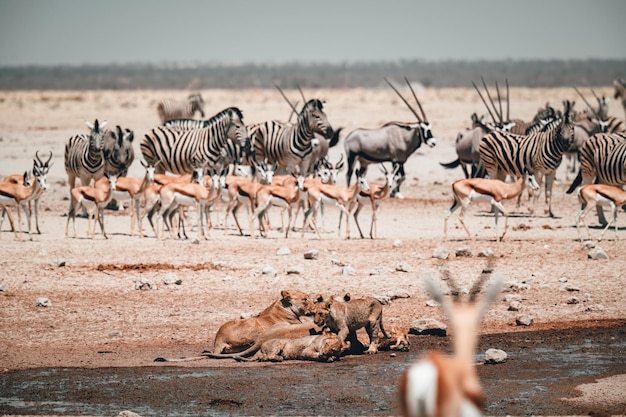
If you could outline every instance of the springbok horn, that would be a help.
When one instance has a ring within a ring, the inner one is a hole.
[[[502,115],[498,113],[496,107],[492,98],[489,90],[486,85],[484,78],[484,77],[481,76],[481,79],[484,87],[486,91],[487,95],[494,110],[498,116],[499,118],[500,124],[503,125]]]
[[[281,94],[282,96],[290,106],[295,113],[298,114],[298,112],[294,105],[290,102],[286,96],[281,88],[275,83],[273,83],[274,85],[278,90]]]
[[[341,152],[340,159],[337,163],[336,166],[339,166],[343,164],[343,162],[344,154],[342,153]]]
[[[573,87],[589,108],[596,117],[599,121],[600,120],[600,116],[598,114],[595,110],[589,103],[579,90],[575,87]]]
[[[38,155],[38,149],[36,152],[35,158],[36,156],[36,163],[37,161],[36,165],[41,166],[43,166],[44,165],[39,156]]]
[[[423,117],[423,121],[426,122],[427,122],[427,118],[419,100],[418,99],[411,84],[406,77],[404,77],[405,81],[409,87],[419,108],[421,113]]]
[[[50,155],[48,159],[48,160],[43,164],[47,166],[51,160],[51,159],[53,155],[52,151],[50,151]]]
[[[386,77],[384,78],[387,83],[396,93],[402,100],[416,117],[418,121],[418,122],[422,123],[423,122],[420,117],[417,113],[411,106],[408,102],[399,92],[388,80]]]
[[[382,163],[380,164],[381,168],[380,169],[383,174],[387,175],[388,173],[388,171],[384,164],[385,163]]]
[[[490,116],[494,122],[495,123],[497,123],[497,121],[487,103],[482,94],[474,82],[473,80],[472,83],[472,84],[479,95],[481,99],[489,113]]]

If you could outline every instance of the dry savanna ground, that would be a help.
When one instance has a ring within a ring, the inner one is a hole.
[[[387,326],[407,327],[417,317],[443,318],[438,310],[427,306],[420,278],[445,266],[463,285],[469,285],[489,262],[477,254],[488,249],[494,251],[493,266],[511,281],[529,284],[521,288],[522,312],[507,311],[508,304],[499,301],[487,314],[482,331],[486,333],[519,331],[514,319],[521,313],[531,316],[535,323],[525,330],[604,325],[626,319],[623,309],[626,256],[611,230],[600,244],[610,259],[591,261],[577,237],[574,216],[579,206],[575,196],[564,194],[570,181],[563,165],[558,172],[553,207],[556,218],[548,218],[542,197],[533,216],[529,214],[526,198],[518,209],[512,201],[504,203],[512,212],[509,231],[504,242],[494,242],[493,218],[485,205],[472,206],[465,220],[477,239],[472,243],[454,217],[450,222],[449,241],[443,241],[443,212],[452,203],[450,183],[463,175],[460,169],[446,170],[438,164],[455,160],[454,141],[456,133],[469,125],[471,112],[484,113],[483,105],[472,89],[427,89],[418,93],[439,144],[434,148],[421,147],[409,160],[403,192],[405,200],[384,200],[379,213],[379,239],[359,239],[353,223],[351,241],[336,236],[338,210],[326,206],[322,240],[309,231],[284,238],[278,230],[271,230],[268,239],[237,235],[232,220],[225,234],[218,213],[213,214],[214,227],[208,240],[195,241],[194,213],[190,214],[189,240],[157,240],[144,221],[145,238],[130,236],[128,211],[105,213],[108,241],[99,233],[93,241],[86,237],[86,219],[77,219],[78,239],[64,237],[69,190],[63,164],[63,146],[71,135],[87,131],[84,121],[103,120],[135,131],[136,159],[128,175],[143,176],[138,145],[144,132],[157,124],[156,103],[161,97],[185,98],[184,91],[0,91],[0,177],[30,169],[35,151],[54,153],[49,185],[40,206],[41,234],[16,242],[6,220],[2,226],[0,254],[0,370],[62,366],[79,367],[150,366],[154,357],[191,355],[212,347],[215,331],[227,320],[259,311],[276,299],[282,289],[297,289],[313,294],[350,294],[354,297],[404,290],[411,295],[385,306],[384,319]],[[306,96],[326,99],[325,110],[334,128],[343,127],[342,142],[330,151],[330,160],[338,161],[346,133],[357,127],[373,128],[389,120],[414,121],[412,115],[390,89],[358,90],[306,90]],[[276,90],[218,90],[204,91],[207,117],[233,105],[243,109],[245,123],[287,118],[290,110]],[[578,99],[572,89],[512,89],[511,94],[511,117],[529,119],[546,101],[559,106],[563,99]],[[145,278],[157,283],[157,290],[136,290],[135,282]],[[446,262],[432,257],[433,251],[442,246],[452,253]],[[383,175],[373,166],[367,180],[380,183]],[[304,260],[303,253],[313,248],[320,252],[317,260]],[[360,221],[367,232],[371,212],[364,208]],[[183,284],[164,285],[164,278],[173,273]],[[38,296],[50,299],[51,307],[35,307]],[[611,102],[609,113],[624,117],[618,103]],[[456,257],[455,250],[468,247],[473,256]],[[353,266],[355,275],[342,275],[343,265]],[[598,236],[597,220],[589,216],[593,235]],[[301,266],[301,274],[287,274],[288,268]],[[271,213],[273,226],[281,224],[277,213]],[[297,91],[286,91],[293,102],[299,98]],[[247,214],[241,211],[242,223],[247,234]],[[276,274],[262,274],[265,266],[272,266]],[[291,254],[277,255],[280,247],[288,247]],[[610,96],[611,86],[596,91]],[[410,272],[395,271],[402,262]],[[626,239],[624,225],[617,234]]]

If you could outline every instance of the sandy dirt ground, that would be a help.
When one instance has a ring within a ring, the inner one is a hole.
[[[64,237],[69,193],[63,162],[64,144],[72,134],[87,132],[84,121],[103,120],[135,131],[136,159],[128,175],[141,177],[139,144],[144,133],[157,124],[156,103],[162,97],[185,98],[182,91],[66,91],[0,92],[0,177],[30,170],[35,151],[54,154],[49,179],[50,188],[42,197],[39,220],[42,233],[16,241],[6,220],[1,228],[0,254],[0,369],[7,371],[51,367],[151,367],[156,356],[176,357],[195,354],[212,347],[216,330],[227,320],[258,312],[278,298],[282,289],[297,289],[312,294],[342,294],[348,291],[354,297],[405,291],[411,298],[396,299],[383,310],[386,326],[408,327],[418,317],[444,318],[439,310],[428,306],[421,279],[426,273],[436,274],[443,265],[463,285],[469,285],[489,263],[479,252],[493,250],[493,267],[511,282],[523,283],[521,312],[507,311],[508,304],[499,301],[487,314],[481,331],[485,334],[601,326],[626,320],[623,309],[626,257],[612,230],[600,244],[610,260],[590,260],[577,235],[574,216],[579,207],[576,196],[564,194],[574,176],[561,165],[554,188],[553,210],[557,218],[548,217],[541,197],[532,216],[525,198],[520,209],[512,201],[504,204],[512,211],[507,239],[499,243],[493,239],[493,218],[484,204],[471,207],[465,220],[477,239],[472,243],[454,217],[450,222],[449,241],[443,241],[443,213],[452,203],[450,183],[463,175],[461,169],[446,170],[438,164],[455,160],[454,142],[457,132],[469,126],[471,112],[484,113],[483,104],[472,89],[432,89],[417,91],[438,142],[436,148],[420,147],[406,164],[407,179],[402,188],[405,199],[384,200],[378,216],[379,239],[360,239],[353,222],[350,241],[337,236],[338,209],[327,207],[321,241],[309,232],[284,238],[278,230],[272,230],[266,239],[238,235],[230,219],[228,231],[221,227],[220,213],[213,213],[214,228],[207,240],[196,241],[195,214],[190,214],[189,240],[157,240],[144,220],[145,239],[130,235],[129,210],[104,214],[109,240],[98,233],[93,241],[86,236],[86,219],[77,219],[78,239]],[[377,90],[306,90],[306,96],[326,99],[325,110],[334,128],[344,127],[341,143],[330,151],[331,162],[339,159],[346,133],[357,127],[373,128],[389,120],[414,121],[413,116],[389,88]],[[289,109],[276,90],[204,91],[207,117],[233,105],[243,109],[245,123],[288,118]],[[511,94],[511,117],[528,119],[547,101],[557,106],[565,99],[578,99],[572,89],[512,89]],[[157,283],[157,290],[137,290],[134,283],[145,278]],[[515,322],[518,314],[530,315],[535,323],[522,329]],[[432,257],[433,251],[442,246],[452,253],[446,262]],[[371,212],[367,207],[359,219],[367,233]],[[373,166],[367,180],[380,183],[383,175]],[[317,260],[304,260],[303,253],[314,248],[320,252]],[[623,378],[607,384],[619,392],[626,392]],[[611,101],[609,113],[624,117],[618,103]],[[175,274],[183,283],[165,286],[164,279]],[[36,307],[37,297],[48,297],[51,307]],[[601,233],[596,219],[590,218],[593,237]],[[467,247],[472,256],[456,257],[455,251]],[[344,265],[351,265],[357,273],[348,276],[342,273]],[[207,361],[192,366],[233,366]],[[286,274],[294,266],[302,267],[301,274]],[[599,94],[612,95],[611,87],[596,90]],[[281,224],[277,212],[272,213],[272,225]],[[299,98],[297,91],[286,91],[293,102]],[[265,266],[272,266],[276,274],[262,274]],[[288,247],[291,254],[277,255],[281,247]],[[246,212],[242,212],[244,231],[248,233]],[[403,262],[410,272],[395,270]],[[626,238],[623,225],[617,235]]]

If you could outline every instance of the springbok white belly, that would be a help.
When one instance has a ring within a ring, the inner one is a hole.
[[[197,202],[195,198],[190,196],[178,193],[174,193],[174,200],[177,204],[185,206],[191,206],[197,204]]]

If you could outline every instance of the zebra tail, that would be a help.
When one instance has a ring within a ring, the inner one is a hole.
[[[569,188],[566,192],[566,194],[570,194],[581,184],[582,180],[582,170],[579,169],[579,171],[576,178],[575,178],[573,182]]]
[[[450,163],[441,163],[439,164],[445,168],[450,169],[458,167],[461,163],[460,158],[456,158],[458,159]]]

